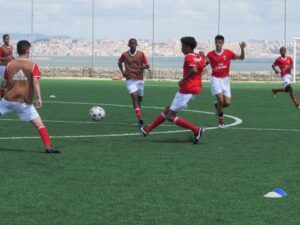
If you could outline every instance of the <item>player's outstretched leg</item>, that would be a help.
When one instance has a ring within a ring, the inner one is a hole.
[[[164,122],[165,122],[166,118],[166,116],[163,111],[162,113],[160,113],[150,125],[144,127],[140,127],[140,130],[143,136],[147,136],[151,131]]]
[[[49,136],[48,132],[42,121],[40,117],[36,118],[37,119],[32,120],[32,124],[38,129],[40,136],[43,142],[46,149],[46,153],[60,153],[60,151],[56,148],[52,146],[51,140]]]
[[[300,109],[299,104],[299,102],[298,102],[296,97],[293,93],[293,89],[291,85],[289,85],[285,88],[285,92],[289,92],[291,98],[294,104],[297,109]]]
[[[276,94],[279,92],[284,92],[284,88],[278,88],[276,89],[272,89],[272,97],[275,98],[276,98]]]

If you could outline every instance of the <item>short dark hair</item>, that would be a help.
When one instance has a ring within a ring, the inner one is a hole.
[[[133,38],[129,39],[128,43],[131,43],[129,42],[133,41],[137,42],[136,38]]]
[[[181,39],[181,43],[187,46],[191,47],[192,51],[193,50],[197,47],[197,42],[194,37],[182,37]]]
[[[4,34],[3,37],[3,39],[10,36],[8,35],[10,34]]]
[[[17,51],[19,55],[22,55],[26,53],[26,51],[30,49],[31,45],[29,41],[25,40],[22,40],[18,42],[17,45]]]
[[[218,40],[222,40],[224,42],[225,39],[224,36],[220,35],[216,35],[218,36],[215,36],[215,41]]]

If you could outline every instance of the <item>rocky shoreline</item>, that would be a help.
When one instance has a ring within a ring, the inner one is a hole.
[[[96,68],[92,69],[87,67],[41,67],[41,71],[44,77],[71,78],[69,77],[80,78],[96,78],[111,79],[120,77],[120,72],[118,68]],[[230,76],[232,81],[241,81],[250,82],[252,81],[263,82],[280,81],[280,76],[275,74],[270,71],[262,71],[254,72],[245,71],[241,72],[231,72]],[[145,71],[145,79],[151,79],[166,80],[164,79],[172,80],[174,79],[179,80],[182,76],[182,68],[167,68],[169,69],[162,68],[158,68],[153,70]],[[210,71],[205,71],[203,76],[203,80],[210,80]],[[297,81],[300,81],[300,73],[297,73]]]

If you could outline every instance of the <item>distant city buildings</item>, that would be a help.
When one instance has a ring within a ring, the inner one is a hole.
[[[33,55],[38,56],[90,56],[92,53],[92,43],[87,41],[75,40],[70,38],[54,39],[46,38],[35,40],[33,44]],[[283,42],[277,41],[268,42],[266,41],[248,40],[246,51],[248,57],[273,57],[279,53],[279,49],[283,44]],[[102,40],[97,40],[94,45],[94,52],[95,56],[119,56],[124,51],[128,50],[127,44],[129,40],[116,40],[104,39]],[[155,43],[154,48],[154,55],[159,56],[178,56],[182,55],[181,50],[181,45],[179,40],[169,40],[171,41]],[[152,55],[152,45],[151,41],[145,40],[138,40],[139,49],[143,51],[148,55]],[[198,41],[198,46],[197,50],[202,50],[206,52],[214,49],[214,43],[211,41]],[[231,49],[236,52],[240,51],[238,42],[227,42],[225,47]],[[292,44],[288,44],[288,50],[291,54],[293,50]],[[300,51],[300,45],[299,47],[299,53]]]

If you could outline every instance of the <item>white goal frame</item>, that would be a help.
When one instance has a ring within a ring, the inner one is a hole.
[[[297,41],[299,41],[300,43],[300,37],[296,37],[295,39],[294,37],[294,52],[293,50],[294,54],[294,58],[293,69],[293,82],[296,83],[296,75],[297,69],[296,71],[297,67],[296,68],[297,60],[297,53],[296,55],[297,51]]]

